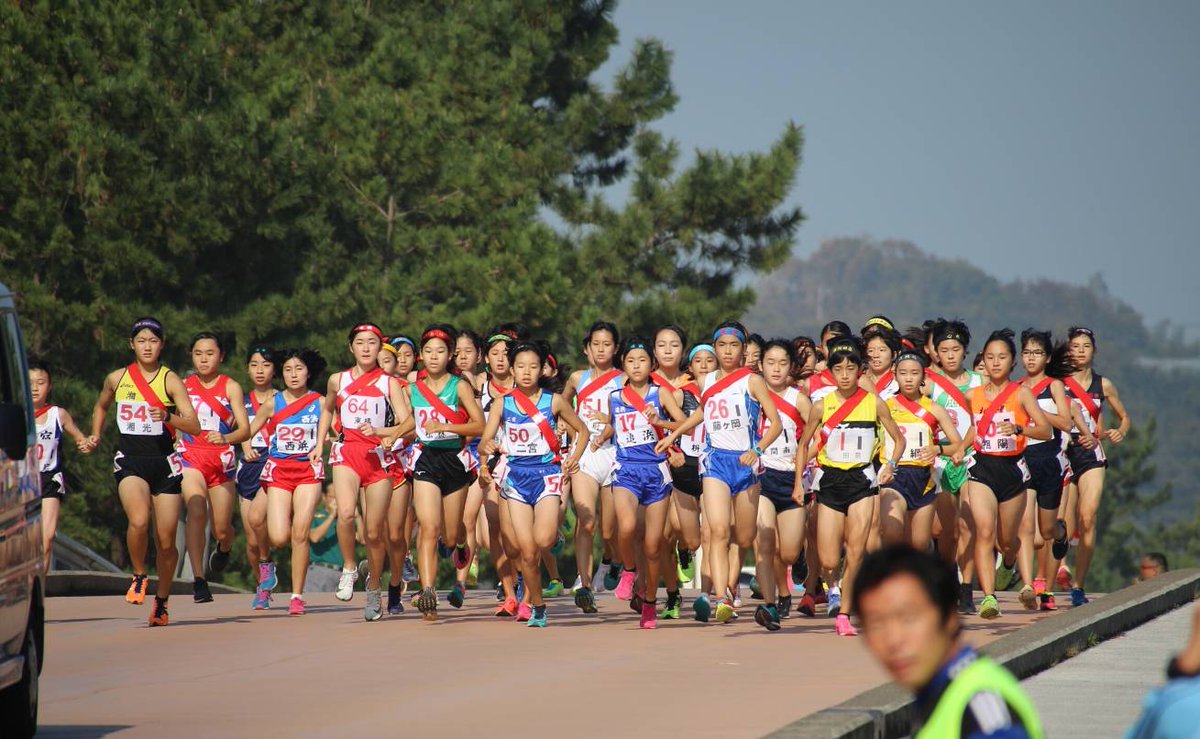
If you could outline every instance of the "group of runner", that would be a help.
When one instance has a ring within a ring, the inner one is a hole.
[[[304,614],[311,523],[327,480],[336,496],[336,532],[344,563],[335,597],[349,602],[360,579],[366,584],[365,620],[404,612],[409,582],[417,583],[411,602],[427,620],[438,618],[438,562],[450,558],[456,577],[445,601],[461,608],[482,547],[488,548],[499,582],[496,615],[537,627],[547,623],[546,600],[564,593],[556,557],[573,534],[577,572],[573,603],[586,614],[598,611],[597,592],[610,590],[638,614],[642,629],[682,616],[681,587],[696,582],[702,592],[690,606],[695,620],[726,623],[738,617],[742,563],[753,549],[757,624],[773,632],[794,612],[813,618],[822,604],[838,635],[854,635],[852,581],[865,552],[900,541],[937,552],[960,571],[960,612],[999,618],[996,592],[1018,583],[1024,608],[1054,610],[1054,584],[1083,604],[1105,471],[1104,442],[1120,443],[1131,423],[1112,382],[1092,370],[1097,338],[1087,327],[1072,328],[1059,344],[1045,331],[993,331],[969,368],[971,332],[961,321],[939,319],[902,331],[884,316],[874,316],[856,334],[841,320],[827,323],[818,339],[762,339],[734,320],[717,325],[709,340],[689,345],[685,330],[668,324],[651,336],[623,336],[614,324],[597,321],[581,339],[587,368],[565,375],[553,353],[518,323],[499,324],[482,336],[435,323],[414,339],[362,322],[346,334],[352,365],[318,386],[327,362],[315,351],[253,345],[245,358],[249,389],[221,372],[228,348],[214,332],[197,334],[188,346],[194,370],[184,379],[160,363],[166,332],[157,319],[140,318],[129,331],[134,361],[106,376],[86,437],[63,409],[50,405],[51,372],[42,364],[31,369],[49,544],[63,486],[58,442],[69,434],[83,453],[95,451],[114,404],[118,437],[113,473],[128,521],[127,542],[134,575],[125,599],[140,605],[147,595],[150,526],[153,519],[159,577],[149,624],[168,624],[168,598],[178,559],[176,529],[186,509],[186,539],[197,603],[213,600],[204,574],[229,567],[237,508],[258,582],[252,608],[268,609],[278,583],[272,551],[291,546],[290,614]],[[356,567],[356,516],[360,513],[367,559]],[[604,545],[600,564],[592,561],[597,527]],[[1063,560],[1077,539],[1073,574]],[[1107,405],[1118,424],[1106,428],[1102,411]]]

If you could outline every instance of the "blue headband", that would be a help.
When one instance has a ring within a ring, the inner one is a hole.
[[[713,339],[714,344],[721,336],[732,336],[738,339],[740,342],[745,343],[746,339],[745,335],[742,331],[735,327],[727,326],[718,329],[714,332]]]
[[[628,344],[626,348],[626,352],[637,350],[641,350],[649,352],[646,343],[641,341],[636,341]]]
[[[715,357],[715,351],[712,345],[706,344],[701,344],[694,347],[689,353],[688,358],[688,362],[691,363],[697,354],[703,351],[711,352]]]
[[[414,341],[408,337],[404,336],[397,336],[392,338],[387,342],[395,348],[398,348],[397,344],[407,344],[415,350],[416,348]]]
[[[138,321],[132,326],[130,336],[132,338],[136,336],[141,330],[150,330],[156,336],[161,339],[164,333],[163,327],[161,323],[154,319],[147,318]]]

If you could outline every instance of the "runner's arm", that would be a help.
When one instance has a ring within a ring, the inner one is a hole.
[[[74,440],[78,448],[82,451],[83,447],[86,443],[87,439],[79,429],[69,412],[64,408],[59,406],[59,419],[64,432]]]
[[[931,440],[931,445],[937,447],[937,454],[951,458],[956,464],[964,449],[963,440],[960,436],[953,422],[945,408],[937,403],[931,403],[931,410],[942,431],[949,440],[950,444],[934,444],[935,440]]]
[[[798,441],[798,447],[795,460],[796,487],[800,489],[802,474],[810,459],[809,452],[814,435],[822,421],[823,410],[819,405],[812,405],[808,414],[806,423]]]
[[[588,435],[589,431],[585,423],[577,415],[569,402],[567,402],[563,395],[555,394],[552,398],[552,411],[575,432],[572,444],[572,454],[565,466],[576,470],[580,456],[584,453],[586,445],[579,442]]]
[[[777,408],[765,381],[759,375],[752,375],[748,382],[748,389],[751,396],[758,401],[769,422],[769,426],[763,436],[759,441],[759,449],[767,448],[776,440],[782,431],[782,425]]]
[[[115,370],[106,377],[96,403],[93,408],[91,433],[87,440],[87,449],[80,448],[85,453],[90,453],[98,446],[101,433],[106,419],[108,408],[112,405],[115,395],[115,388],[121,373],[125,370]]]
[[[236,426],[232,433],[223,435],[216,433],[224,440],[217,442],[231,445],[240,443],[249,439],[250,424],[248,415],[245,409],[245,400],[243,390],[237,382],[230,378],[226,387],[226,393],[230,403]]]
[[[315,449],[323,452],[333,421],[333,415],[336,404],[340,372],[335,372],[330,377],[327,383],[327,389],[318,426],[318,434]]]
[[[169,425],[182,432],[193,435],[199,435],[202,431],[200,424],[182,381],[176,373],[172,372],[165,378],[165,388],[168,395],[175,404],[176,411],[163,419],[165,423],[170,421],[166,420],[172,416],[177,420]]]
[[[893,457],[887,460],[893,472],[904,454],[906,446],[906,440],[895,421],[885,401],[874,395],[877,406],[877,418],[884,430],[892,439],[894,444]]]
[[[1120,443],[1128,433],[1131,426],[1131,420],[1119,396],[1115,385],[1106,376],[1102,381],[1103,396],[1119,419],[1118,429],[1110,429],[1105,432],[1107,438],[1115,443]]]
[[[1055,428],[1062,432],[1069,433],[1072,429],[1073,422],[1072,417],[1072,404],[1067,397],[1064,384],[1058,380],[1054,380],[1050,386],[1051,392],[1056,408],[1056,413],[1052,415],[1047,415],[1049,423]]]

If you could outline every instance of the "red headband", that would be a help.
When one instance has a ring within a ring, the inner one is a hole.
[[[372,324],[361,324],[353,328],[352,335],[356,335],[361,332],[366,331],[376,335],[382,342],[384,338],[380,329],[376,326]]]
[[[453,343],[449,334],[442,330],[438,329],[431,329],[423,334],[421,339],[423,343],[432,338],[439,338],[443,340],[448,344]]]

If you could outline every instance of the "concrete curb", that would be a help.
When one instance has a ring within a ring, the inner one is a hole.
[[[65,596],[93,596],[124,595],[129,588],[131,575],[126,573],[118,573],[64,570],[50,572],[46,579],[46,593],[48,597]],[[191,595],[192,583],[176,579],[172,584],[171,595]],[[235,594],[248,592],[219,583],[209,582],[210,590],[216,594]],[[157,578],[151,577],[146,592],[153,594],[157,585]]]
[[[1103,597],[1086,605],[1046,619],[988,644],[981,649],[1021,678],[1040,672],[1102,641],[1195,600],[1200,591],[1200,568],[1172,572]],[[910,693],[892,684],[887,684],[862,693],[842,703],[806,716],[767,735],[772,738],[803,737],[826,739],[872,739],[910,735],[914,709]]]

